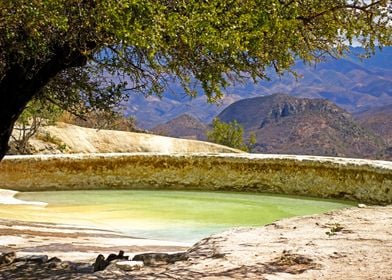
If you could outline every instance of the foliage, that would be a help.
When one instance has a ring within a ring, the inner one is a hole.
[[[37,133],[39,129],[42,125],[51,125],[61,116],[62,110],[56,106],[52,104],[45,104],[39,100],[32,100],[23,112],[19,117],[17,122],[14,128],[14,132],[12,136],[11,136],[14,143],[14,146],[17,151],[22,154],[26,154],[30,153],[28,143],[29,139]]]
[[[233,122],[227,123],[221,121],[217,118],[215,118],[212,123],[212,130],[207,132],[207,136],[208,140],[212,142],[241,150],[248,151],[248,146],[244,143],[243,136],[244,131],[242,126],[238,122],[234,120]]]
[[[20,72],[27,80],[32,79],[53,60],[57,60],[60,73],[44,86],[40,96],[76,113],[85,114],[85,108],[102,109],[111,108],[125,97],[124,92],[137,92],[145,94],[162,93],[167,85],[174,80],[178,81],[189,95],[194,95],[197,88],[202,88],[211,102],[220,97],[221,92],[229,83],[250,78],[266,78],[265,69],[272,66],[279,72],[291,67],[297,57],[307,62],[317,61],[328,55],[341,56],[347,48],[347,43],[357,39],[372,53],[376,43],[380,46],[391,44],[391,3],[387,0],[376,1],[350,0],[314,0],[310,1],[294,0],[189,0],[185,1],[173,0],[14,0],[0,2],[0,80],[4,80],[16,65]]]
[[[46,131],[47,132],[41,133],[37,133],[36,138],[37,139],[44,141],[44,142],[54,144],[59,151],[61,152],[65,152],[68,148],[68,147],[62,140],[57,137],[52,135],[51,133]]]
[[[248,151],[251,151],[255,146],[257,142],[257,139],[256,134],[253,130],[251,133],[250,131],[247,147],[248,147]]]
[[[0,2],[0,160],[6,152],[13,125],[28,103],[35,98],[48,101],[81,116],[93,110],[111,110],[130,93],[161,94],[169,84],[174,81],[182,85],[186,93],[192,96],[201,88],[211,102],[221,97],[223,89],[232,83],[251,78],[255,81],[266,78],[266,69],[272,67],[279,73],[290,68],[297,58],[307,62],[318,61],[328,56],[342,56],[348,49],[348,43],[357,40],[372,54],[376,45],[381,47],[392,43],[391,12],[392,4],[389,0],[187,0],[9,0]]]

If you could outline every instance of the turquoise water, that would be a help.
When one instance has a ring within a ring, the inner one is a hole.
[[[19,193],[16,197],[21,200],[40,201],[49,203],[46,207],[21,205],[9,206],[0,206],[0,217],[34,221],[64,223],[99,227],[123,232],[133,236],[148,238],[192,242],[208,235],[236,226],[258,226],[270,223],[279,219],[288,217],[320,213],[339,208],[351,206],[349,202],[343,201],[314,199],[299,197],[244,193],[168,191],[112,190],[88,191],[69,191],[31,192]]]

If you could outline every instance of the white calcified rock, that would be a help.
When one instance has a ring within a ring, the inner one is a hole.
[[[127,271],[137,270],[141,269],[144,265],[145,264],[141,261],[118,261],[120,262],[116,262],[116,266],[121,269]]]
[[[20,200],[13,197],[19,192],[16,191],[4,189],[0,189],[0,204],[23,204],[28,205],[45,206],[48,204],[44,202],[26,201]]]
[[[52,139],[56,139],[55,143],[44,142],[41,138],[35,138],[31,139],[29,144],[36,150],[38,154],[49,154],[58,153],[55,147],[59,145],[65,147],[62,152],[73,153],[99,153],[122,152],[144,152],[175,153],[204,152],[215,153],[219,152],[232,153],[241,153],[242,151],[228,147],[212,143],[194,140],[188,140],[143,133],[137,133],[133,132],[86,128],[64,123],[59,123],[54,126],[48,126],[42,127],[40,133],[46,135],[50,135]]]

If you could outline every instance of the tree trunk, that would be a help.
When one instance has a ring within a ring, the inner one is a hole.
[[[23,111],[27,104],[33,97],[38,95],[46,84],[61,71],[71,67],[77,67],[84,66],[87,61],[86,57],[77,51],[72,51],[68,48],[63,46],[62,48],[58,48],[53,56],[44,63],[41,63],[42,66],[30,76],[33,65],[35,68],[38,62],[34,61],[18,64],[13,64],[8,70],[0,81],[0,162],[8,150],[8,144],[15,122]]]
[[[0,160],[2,159],[8,150],[8,142],[12,132],[14,124],[30,99],[36,94],[33,90],[28,91],[23,84],[23,72],[21,67],[15,66],[8,70],[6,74],[0,83]]]
[[[15,111],[17,112],[13,113],[13,111],[6,108],[6,104],[1,101],[0,109],[1,113],[0,114],[0,160],[4,157],[8,150],[8,142],[11,135],[14,124],[20,114],[17,111],[22,111],[25,105],[21,104],[19,106]]]

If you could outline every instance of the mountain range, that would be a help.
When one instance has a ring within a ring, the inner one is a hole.
[[[192,139],[203,140],[203,141],[207,140],[206,132],[210,127],[206,124],[205,124],[198,119],[188,114],[183,114],[165,123],[156,126],[150,131],[155,134],[186,139]]]
[[[332,102],[324,99],[299,98],[285,94],[275,94],[266,96],[245,99],[235,102],[227,107],[217,116],[220,120],[228,123],[236,120],[244,129],[244,139],[249,138],[251,133],[256,135],[256,143],[250,151],[260,153],[299,154],[329,156],[354,157],[380,159],[392,159],[392,105],[386,106],[379,109],[370,109],[354,115],[336,105]],[[159,132],[165,135],[182,138],[193,138],[205,140],[206,131],[212,128],[191,115],[182,115],[161,125],[156,126],[152,131],[155,133]]]
[[[217,116],[220,120],[226,122],[231,122],[235,120],[244,127],[245,134],[256,133],[256,144],[251,152],[264,153],[297,154],[350,157],[381,158],[386,146],[385,140],[379,135],[363,127],[345,110],[325,99],[317,99],[299,98],[283,94],[277,94],[269,96],[258,97],[241,100],[230,105]]]
[[[340,59],[330,59],[315,65],[306,65],[299,61],[292,69],[298,73],[298,78],[289,73],[279,76],[270,71],[270,80],[235,85],[226,89],[224,98],[216,104],[208,104],[206,98],[201,91],[196,98],[189,98],[179,86],[174,84],[161,98],[155,96],[145,97],[141,95],[132,95],[126,105],[126,114],[135,116],[139,127],[149,129],[184,114],[196,117],[203,123],[208,123],[225,108],[236,101],[246,98],[269,95],[283,92],[295,97],[320,98],[330,100],[340,107],[352,113],[362,112],[377,107],[392,104],[392,47],[386,47],[382,51],[377,50],[375,55],[370,58],[362,60],[357,57],[364,51],[360,48],[351,48],[351,52],[347,57]]]
[[[385,139],[387,145],[392,146],[392,104],[388,105],[369,109],[365,111],[355,113],[354,118],[364,127],[376,134],[379,135]]]

